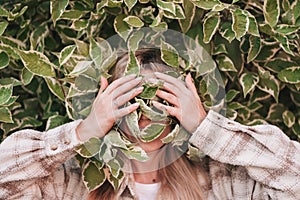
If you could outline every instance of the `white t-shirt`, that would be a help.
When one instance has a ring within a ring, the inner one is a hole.
[[[160,187],[161,183],[144,184],[142,183],[135,182],[136,192],[139,200],[155,200],[156,198],[156,196]]]

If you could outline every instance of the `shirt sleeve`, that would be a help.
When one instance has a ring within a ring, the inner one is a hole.
[[[273,199],[300,199],[300,143],[290,140],[277,126],[268,125],[246,126],[234,121],[230,120],[219,114],[213,111],[209,111],[207,116],[193,134],[189,142],[198,148],[205,154],[216,161],[234,166],[240,166],[245,167],[249,177],[263,185],[267,194]]]
[[[10,196],[24,191],[28,188],[32,187],[36,184],[37,180],[40,180],[49,175],[69,159],[76,155],[74,148],[82,143],[76,138],[76,128],[81,121],[80,119],[63,125],[45,132],[41,132],[28,129],[19,131],[12,134],[3,141],[0,146],[0,162],[1,160],[0,169],[0,199],[6,199]]]

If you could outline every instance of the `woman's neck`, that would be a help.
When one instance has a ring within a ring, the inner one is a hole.
[[[144,162],[141,162],[134,160],[132,162],[133,173],[135,181],[141,183],[148,184],[153,183],[160,182],[160,180],[158,176],[158,170],[160,167],[160,163],[163,158],[162,153],[163,155],[163,151],[159,151],[159,150],[154,152],[148,153],[149,158],[150,159]]]

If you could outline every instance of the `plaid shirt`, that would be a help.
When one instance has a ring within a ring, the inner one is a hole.
[[[190,143],[205,153],[209,158],[208,171],[210,182],[203,188],[207,188],[207,200],[259,199],[300,200],[300,144],[289,139],[279,128],[269,125],[245,126],[224,117],[213,111],[209,111],[208,115],[191,137]],[[73,158],[75,154],[74,148],[80,144],[76,137],[75,130],[81,120],[78,120],[42,133],[34,130],[24,130],[16,132],[3,141],[0,147],[0,200],[15,199],[22,200],[43,199],[50,200],[54,199],[67,200],[72,199],[79,200],[86,199],[88,192],[81,180],[81,169]],[[118,192],[118,199],[136,199],[133,176],[127,174]]]

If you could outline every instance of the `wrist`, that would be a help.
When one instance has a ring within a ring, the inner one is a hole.
[[[101,132],[99,131],[94,131],[96,130],[92,128],[93,126],[89,123],[88,123],[85,118],[77,127],[76,130],[76,136],[78,140],[83,142],[87,141],[91,138],[93,137],[97,137],[98,138],[103,137],[102,134],[98,134]]]

